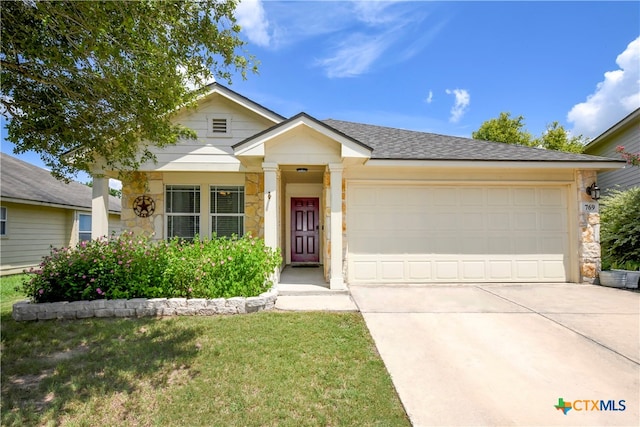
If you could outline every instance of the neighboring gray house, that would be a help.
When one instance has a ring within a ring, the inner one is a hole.
[[[622,158],[616,151],[616,147],[620,146],[624,146],[627,152],[636,153],[640,153],[640,107],[634,111],[590,142],[585,149],[585,154],[616,158]],[[605,195],[608,190],[617,189],[623,190],[633,187],[640,186],[640,167],[628,166],[622,169],[600,172],[598,174],[598,185]]]
[[[92,188],[77,182],[65,183],[54,178],[48,171],[3,153],[0,153],[0,275],[19,273],[25,269],[38,264],[42,257],[49,254],[51,246],[62,247],[76,244],[80,241],[91,239],[91,228]],[[121,204],[120,199],[110,196],[109,223],[109,232],[119,232],[121,227],[120,222]]]

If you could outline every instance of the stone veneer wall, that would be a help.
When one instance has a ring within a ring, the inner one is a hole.
[[[121,218],[123,229],[138,234],[152,235],[157,239],[161,239],[164,234],[163,211],[164,213],[164,189],[162,173],[158,172],[133,172],[123,180],[122,192],[122,209]],[[142,195],[146,195],[151,197],[155,203],[155,209],[154,214],[149,217],[145,218],[138,217],[133,210],[133,204],[135,199]]]
[[[347,263],[345,262],[347,253],[346,212],[346,180],[344,177],[342,180],[341,194],[342,204],[342,244],[343,276],[346,281],[347,273]],[[325,225],[323,233],[323,248],[324,246],[323,260],[324,274],[325,280],[329,281],[330,277],[330,268],[331,246],[330,234],[328,229]],[[331,182],[329,169],[327,167],[324,172],[322,197],[324,201],[324,222],[327,223],[327,219],[330,218],[331,210],[330,197],[330,190]]]
[[[255,237],[264,237],[264,175],[261,173],[245,173],[245,231]]]
[[[79,319],[95,317],[101,318],[112,317],[157,317],[183,315],[195,315],[244,314],[274,309],[277,298],[277,291],[273,288],[257,297],[243,297],[208,299],[201,299],[171,298],[102,300],[46,303],[35,304],[28,301],[19,302],[13,305],[12,318],[17,321],[49,320],[56,319]]]
[[[578,209],[580,236],[578,254],[580,276],[579,281],[582,283],[593,283],[601,267],[600,228],[600,213],[583,212],[580,205],[584,202],[593,202],[592,198],[586,193],[586,188],[596,181],[597,175],[596,171],[590,171],[582,170],[577,172],[576,180],[577,184],[577,199],[579,203]]]

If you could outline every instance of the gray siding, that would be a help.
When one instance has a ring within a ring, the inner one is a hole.
[[[624,146],[627,151],[635,153],[640,152],[640,128],[637,126],[631,126],[617,133],[607,140],[587,150],[588,155],[589,154],[620,159],[620,155],[615,150],[617,146]],[[627,165],[624,169],[598,173],[598,186],[603,190],[604,194],[613,189],[619,189],[623,190],[640,185],[640,167]]]

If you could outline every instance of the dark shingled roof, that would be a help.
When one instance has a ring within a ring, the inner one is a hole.
[[[562,162],[615,162],[619,160],[582,154],[576,154],[509,144],[478,140],[466,138],[392,128],[328,119],[323,122],[340,132],[372,148],[372,159],[423,160],[445,160],[506,161],[539,161]]]
[[[49,171],[15,158],[4,153],[0,153],[0,197],[64,206],[71,208],[84,208],[91,209],[92,201],[92,189],[86,185],[73,181],[67,184],[53,177]],[[109,210],[113,212],[121,212],[121,200],[110,195],[109,200]]]

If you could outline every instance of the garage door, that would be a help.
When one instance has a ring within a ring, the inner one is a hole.
[[[429,186],[349,184],[347,196],[348,283],[507,282],[544,282],[567,281],[569,247],[566,187],[484,186]]]

